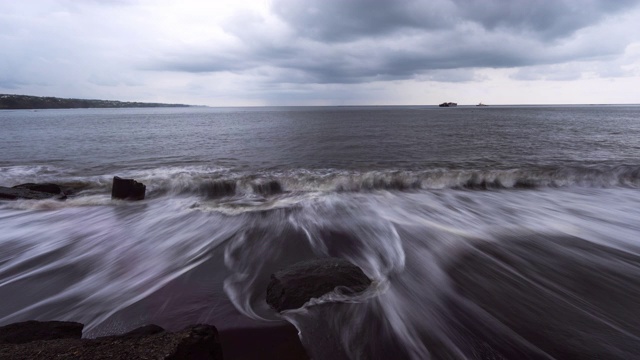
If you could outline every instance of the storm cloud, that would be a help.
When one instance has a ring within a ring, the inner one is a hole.
[[[477,25],[488,31],[506,31],[548,40],[565,37],[584,27],[591,26],[609,15],[618,13],[637,5],[639,1],[633,0],[610,1],[602,0],[536,0],[532,1],[486,0],[437,0],[431,1],[409,0],[388,1],[384,0],[313,0],[309,1],[283,0],[275,0],[273,7],[275,13],[303,35],[321,41],[347,41],[362,37],[388,36],[401,31],[410,29],[427,31],[457,29],[465,25]]]
[[[227,26],[227,32],[239,40],[240,46],[233,49],[216,48],[171,54],[168,58],[148,65],[157,70],[196,72],[247,72],[260,69],[289,75],[273,79],[278,82],[349,83],[409,79],[434,70],[481,68],[507,68],[551,64],[607,57],[622,53],[629,40],[618,34],[610,36],[599,27],[602,23],[637,7],[640,2],[636,0],[610,2],[601,0],[575,1],[438,0],[434,1],[403,0],[397,1],[375,0],[313,0],[309,1],[275,0],[272,4],[273,23],[283,29],[275,34],[269,31],[269,20],[257,14],[247,14],[235,21],[243,22],[243,26]]]

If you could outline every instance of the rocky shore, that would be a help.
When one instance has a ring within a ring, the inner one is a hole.
[[[43,322],[29,321],[0,327],[0,358],[17,360],[82,359],[155,359],[177,360],[184,359],[218,360],[223,358],[218,332],[214,326],[201,324],[190,326],[178,332],[168,332],[156,325],[145,326],[121,335],[90,339],[81,339],[83,325],[79,323],[54,321]]]
[[[26,184],[22,184],[11,187],[0,186],[0,200],[11,200],[22,199],[39,200],[51,198],[61,200],[65,199],[67,195],[59,185],[47,183],[43,184],[28,183]]]
[[[0,326],[0,359],[15,360],[86,359],[114,359],[118,360],[133,359],[202,360],[217,359],[304,360],[309,358],[298,337],[297,329],[290,325],[285,325],[256,328],[242,328],[219,331],[212,325],[201,324],[189,326],[180,331],[170,332],[157,325],[147,325],[123,334],[92,339],[81,339],[83,324],[75,322],[55,321],[28,321]]]
[[[196,324],[175,332],[167,331],[158,325],[147,325],[123,334],[92,339],[82,338],[83,324],[63,321],[26,321],[0,327],[0,359],[217,359],[245,359],[289,359],[293,360],[308,359],[308,354],[298,336],[298,330],[290,324],[257,328],[226,329],[219,333],[215,326],[207,324]],[[277,312],[299,308],[314,298],[318,298],[338,288],[340,293],[347,295],[362,292],[370,286],[371,281],[360,268],[343,259],[333,258],[320,258],[300,262],[271,274],[271,281],[266,289],[265,300]],[[9,187],[0,187],[0,199],[8,200],[25,199],[39,200],[48,198],[63,200],[74,192],[55,184],[38,184],[30,183]],[[134,180],[114,177],[112,198],[126,200],[143,200],[146,186]],[[279,191],[270,185],[268,190]]]
[[[157,325],[147,325],[119,335],[87,339],[82,338],[83,324],[63,321],[26,321],[0,327],[0,358],[20,360],[77,359],[165,359],[170,360],[193,359],[212,360],[227,359],[283,359],[300,360],[309,358],[298,337],[297,331],[292,325],[247,329],[228,329],[221,333],[213,325],[201,324],[191,325],[178,332],[170,332]],[[342,259],[322,258],[298,263],[273,274],[266,293],[266,301],[278,312],[302,306],[313,298],[317,298],[339,287],[347,292],[354,293],[364,291],[372,282],[358,267]]]
[[[16,200],[20,199],[27,200],[41,200],[46,199],[65,200],[68,196],[73,195],[76,189],[70,188],[65,188],[57,184],[51,183],[27,183],[9,187],[0,186],[0,200]],[[146,186],[132,179],[124,179],[114,175],[112,189],[112,199],[127,200],[142,200],[145,198]]]

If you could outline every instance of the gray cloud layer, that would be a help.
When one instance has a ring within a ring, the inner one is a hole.
[[[458,99],[464,93],[471,102],[491,91],[504,102],[541,101],[588,101],[579,99],[608,97],[610,102],[637,101],[633,94],[640,71],[640,0],[283,0],[230,2],[219,0],[184,0],[180,2],[148,0],[49,0],[27,1],[0,0],[0,91],[41,95],[213,104],[307,104],[422,103],[427,96],[432,103],[446,100],[447,91]],[[597,93],[602,84],[593,79],[616,81],[615,92]],[[525,80],[530,90],[524,100],[512,98]],[[533,88],[540,89],[533,100]]]
[[[567,36],[579,29],[596,23],[604,17],[624,10],[637,4],[635,0],[608,1],[602,0],[587,0],[583,1],[569,0],[438,0],[434,1],[404,0],[393,1],[381,0],[342,0],[312,1],[278,0],[274,2],[274,11],[286,22],[305,36],[321,41],[348,41],[356,38],[385,35],[408,29],[434,30],[443,29],[450,29],[467,22],[474,23],[489,31],[512,31],[548,40]]]
[[[273,32],[274,21],[252,14],[241,14],[227,24],[225,30],[238,39],[238,46],[231,48],[211,46],[207,49],[197,48],[167,54],[164,58],[146,65],[149,69],[185,72],[217,72],[252,73],[269,81],[283,83],[357,83],[414,78],[420,76],[435,78],[430,72],[449,69],[502,68],[559,63],[601,58],[621,53],[629,41],[618,33],[610,34],[598,28],[599,24],[638,6],[640,0],[539,0],[535,1],[505,0],[440,0],[430,1],[408,0],[389,1],[383,0],[274,0],[271,7],[281,31]],[[451,81],[474,78],[467,76],[452,76]]]

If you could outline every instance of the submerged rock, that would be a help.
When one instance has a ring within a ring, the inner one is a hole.
[[[82,324],[77,323],[28,321],[9,325],[0,328],[0,359],[46,360],[53,359],[123,359],[210,360],[222,359],[222,352],[216,327],[209,325],[192,325],[179,332],[168,332],[156,325],[149,325],[122,335],[105,337],[94,339],[80,339]]]
[[[12,187],[15,189],[26,189],[34,191],[49,193],[55,195],[59,195],[63,194],[63,190],[59,185],[52,183],[40,183],[42,184],[34,183],[26,183],[18,185]]]
[[[146,186],[143,184],[138,182],[133,179],[124,179],[116,176],[113,178],[112,195],[112,199],[137,200],[143,200],[145,196]]]
[[[286,310],[299,308],[311,299],[320,297],[332,291],[337,287],[343,287],[345,292],[355,294],[365,290],[371,285],[371,280],[362,271],[359,267],[343,259],[335,258],[321,258],[298,263],[272,274],[267,290],[266,300],[269,305],[279,312]]]
[[[12,188],[0,186],[0,199],[11,200],[21,199],[36,200],[40,200],[52,198],[56,198],[61,200],[67,197],[60,191],[54,192],[39,190],[41,185],[44,185],[46,190],[50,190],[53,188],[46,188],[46,186],[56,184],[23,184]],[[29,187],[35,185],[31,188]]]

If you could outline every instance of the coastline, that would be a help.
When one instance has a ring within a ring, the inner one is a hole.
[[[225,359],[303,360],[309,358],[298,338],[297,330],[291,324],[256,328],[245,328],[229,329],[218,332],[215,326],[206,324],[198,324],[187,326],[183,330],[174,332],[167,331],[156,325],[146,325],[124,333],[89,339],[81,337],[83,324],[73,322],[55,321],[36,321],[32,320],[0,326],[0,358],[16,360],[25,359],[33,360],[58,358],[73,359],[130,359],[143,358],[220,360]]]
[[[11,94],[0,94],[0,110],[28,110],[61,109],[92,108],[139,108],[162,107],[191,107],[191,105],[179,104],[151,103],[141,102],[130,102],[110,100],[85,99],[69,98],[45,97]]]

